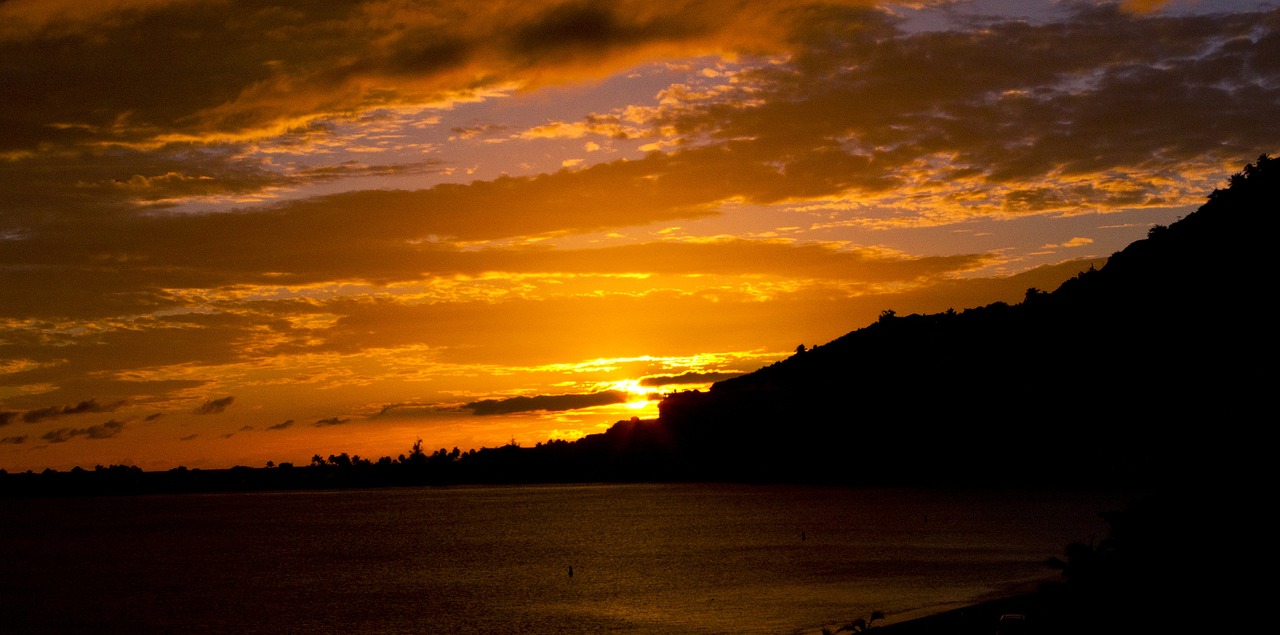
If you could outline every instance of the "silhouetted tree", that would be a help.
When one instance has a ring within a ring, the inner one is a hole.
[[[423,448],[423,440],[419,438],[414,443],[408,456],[401,455],[401,462],[413,465],[424,465],[427,461],[427,456]]]

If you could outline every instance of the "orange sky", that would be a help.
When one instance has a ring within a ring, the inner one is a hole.
[[[1028,287],[1048,288],[1195,208],[1239,166],[1280,148],[1280,12],[1258,2],[828,2],[472,1],[10,0],[0,7],[0,468],[15,471],[129,463],[149,470],[308,461],[313,454],[399,455],[420,437],[429,449],[577,438],[625,418],[655,416],[654,396],[752,370],[872,322],[881,311],[931,312],[1020,299]]]

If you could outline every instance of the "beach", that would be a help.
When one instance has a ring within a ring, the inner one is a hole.
[[[1031,632],[1035,630],[1039,596],[1030,593],[1011,597],[997,599],[933,615],[903,621],[873,624],[873,629],[885,635],[1010,635]],[[1001,628],[1001,616],[1024,616],[1023,629],[1015,631],[1010,627]]]

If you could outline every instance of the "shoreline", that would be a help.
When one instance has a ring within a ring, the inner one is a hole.
[[[875,624],[872,629],[885,635],[991,635],[996,632],[1000,616],[1007,614],[1021,614],[1033,619],[1039,596],[1034,592],[1025,592],[1017,595],[984,601],[934,614],[912,618],[899,622]]]

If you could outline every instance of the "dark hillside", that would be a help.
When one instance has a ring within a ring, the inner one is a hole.
[[[1215,191],[1198,211],[1168,227],[1154,226],[1148,236],[1111,257],[1103,269],[1084,272],[1051,293],[1029,290],[1024,301],[928,315],[898,316],[888,311],[875,323],[756,372],[716,384],[709,392],[675,394],[662,403],[660,424],[675,441],[695,476],[871,482],[1107,482],[1192,477],[1250,465],[1232,456],[1251,447],[1248,440],[1265,418],[1266,368],[1275,347],[1268,317],[1274,266],[1265,259],[1280,210],[1280,165],[1265,155],[1231,178],[1229,189]]]

